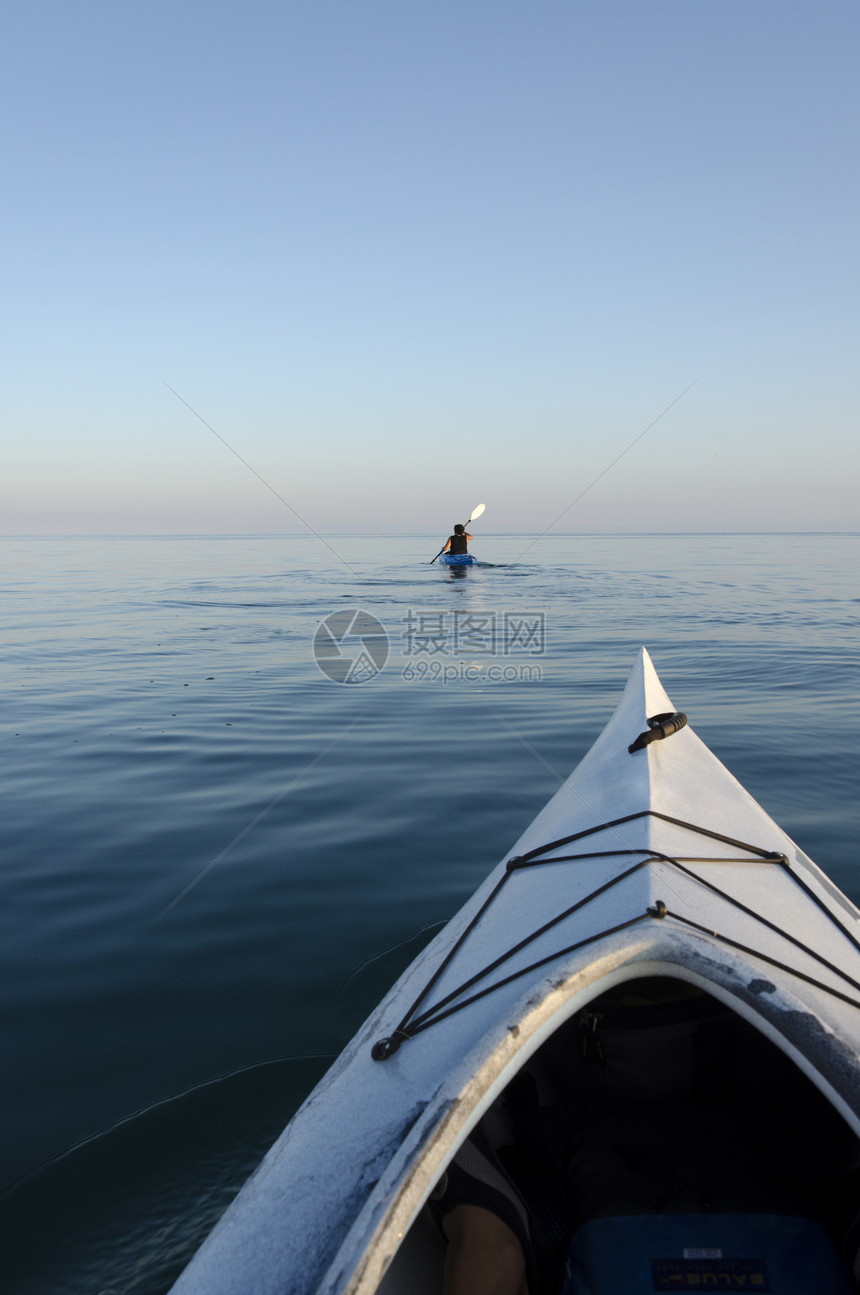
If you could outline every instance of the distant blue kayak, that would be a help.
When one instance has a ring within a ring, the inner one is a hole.
[[[475,563],[475,559],[473,555],[469,554],[458,554],[444,553],[441,558],[443,564],[449,566],[468,566]]]

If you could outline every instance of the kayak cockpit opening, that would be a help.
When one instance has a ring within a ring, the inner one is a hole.
[[[460,1204],[474,1204],[502,1218],[525,1252],[529,1295],[624,1295],[670,1290],[754,1290],[792,1295],[844,1295],[856,1289],[853,1273],[860,1248],[860,1142],[840,1113],[782,1050],[723,1003],[690,984],[667,976],[626,982],[603,994],[563,1024],[515,1076],[449,1166],[379,1289],[386,1295],[442,1295],[446,1220]]]

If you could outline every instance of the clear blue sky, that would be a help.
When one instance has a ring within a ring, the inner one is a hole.
[[[2,377],[5,466],[0,483],[4,533],[290,531],[296,519],[204,425],[205,421],[318,531],[444,531],[479,499],[487,502],[486,531],[534,531],[550,524],[691,383],[696,383],[558,524],[560,529],[860,529],[858,411],[860,195],[860,9],[855,0],[455,0],[320,0],[303,4],[272,0],[8,0],[2,17]]]

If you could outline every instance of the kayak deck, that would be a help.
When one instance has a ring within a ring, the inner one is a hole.
[[[628,685],[642,716],[632,729],[624,700],[586,758],[515,845],[508,858],[446,929],[451,945],[395,1031],[397,1037],[417,1034],[488,994],[573,957],[586,966],[595,947],[611,942],[630,953],[639,941],[659,939],[671,961],[692,971],[698,958],[720,959],[733,976],[735,956],[755,960],[757,969],[792,975],[796,989],[809,987],[819,1012],[842,1019],[841,1002],[860,1010],[860,932],[857,911],[766,814],[688,727],[632,753],[628,748],[648,726],[648,716],[676,714],[647,657]],[[617,815],[620,771],[623,775],[629,813]]]
[[[325,1295],[372,1295],[390,1268],[384,1291],[419,1290],[413,1250],[435,1235],[426,1225],[425,1203],[457,1152],[519,1074],[544,1065],[552,1043],[606,994],[628,993],[633,982],[667,981],[708,999],[787,1066],[838,1120],[843,1145],[853,1148],[860,1124],[860,929],[857,910],[764,812],[676,713],[643,649],[615,713],[585,758],[472,898],[407,970],[304,1104],[175,1287],[177,1295],[218,1295],[240,1289]],[[669,736],[641,739],[662,725]]]

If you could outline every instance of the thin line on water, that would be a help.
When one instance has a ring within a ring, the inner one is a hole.
[[[635,446],[683,397],[696,383],[695,378],[679,395],[630,442],[624,450],[614,458],[539,535],[534,538],[513,562],[504,565],[511,566],[517,564],[585,495],[619,462],[632,450]]]
[[[185,1099],[238,1077],[266,1068],[304,1061],[333,1061],[336,1054],[329,1052],[297,1054],[250,1063],[201,1081],[167,1097],[156,1100],[123,1116],[95,1132],[85,1135],[59,1153],[48,1156],[0,1184],[0,1203],[30,1181],[43,1173],[60,1165],[79,1151],[101,1141],[141,1119],[179,1103]]]
[[[355,726],[372,707],[368,705],[288,784],[249,822],[217,856],[209,862],[206,866],[161,912],[160,917],[164,917],[176,907],[241,840],[281,801],[286,794],[300,782],[302,778],[314,768]]]
[[[397,951],[409,945],[426,933],[439,930],[449,923],[451,917],[446,917],[424,926],[408,936],[389,945],[357,963],[341,977],[324,1013],[324,1019],[329,1022],[339,1006],[345,992],[357,977],[369,967],[389,954]]]
[[[342,556],[251,464],[181,395],[162,377],[162,382],[174,395],[258,480],[268,490],[322,543],[326,546],[333,555],[340,562],[358,579],[358,574],[354,569]]]
[[[567,780],[560,774],[521,733],[519,733],[481,693],[477,693],[484,704],[507,730],[513,736],[535,757],[537,761],[545,767],[562,787]]]

